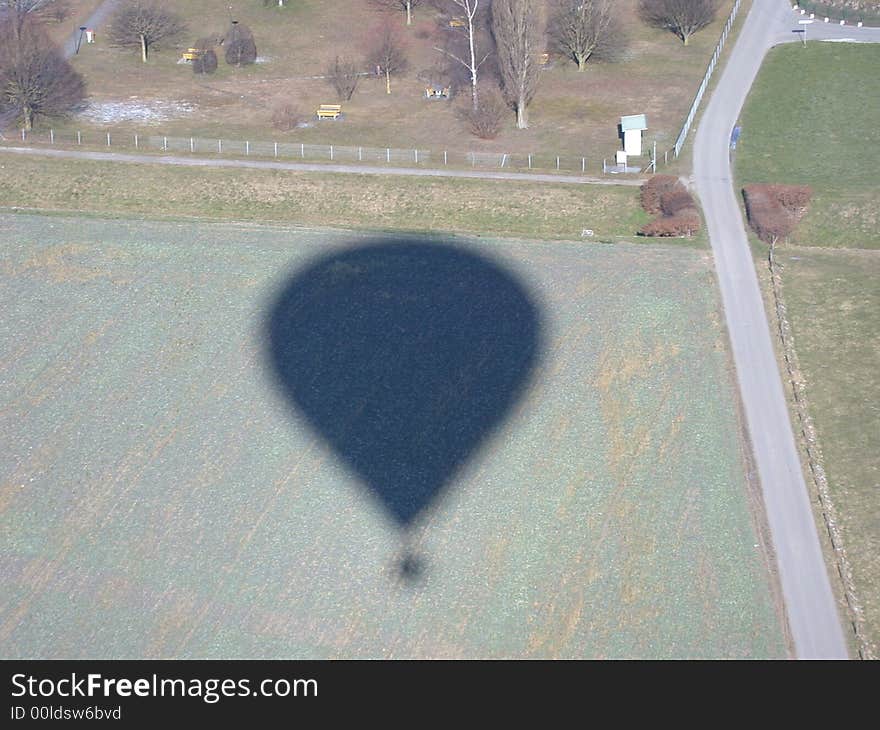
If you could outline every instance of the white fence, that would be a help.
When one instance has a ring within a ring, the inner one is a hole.
[[[83,146],[151,152],[227,155],[233,157],[253,157],[283,161],[305,161],[410,166],[472,168],[545,172],[550,171],[574,174],[596,174],[604,171],[604,162],[600,157],[589,158],[585,155],[567,155],[439,150],[419,149],[384,148],[364,146],[344,146],[290,142],[258,141],[158,135],[154,133],[140,134],[111,131],[57,131],[22,133],[22,142],[67,146]]]
[[[722,32],[719,40],[705,74],[674,147],[675,156],[678,157],[683,146],[688,133],[692,125],[701,102],[720,57],[726,41],[735,20],[742,0],[736,0]]]

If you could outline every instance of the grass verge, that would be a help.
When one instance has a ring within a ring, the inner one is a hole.
[[[877,211],[880,206],[880,187],[877,183],[877,170],[880,164],[880,78],[875,71],[880,65],[880,47],[868,44],[811,43],[805,47],[791,45],[774,49],[767,58],[741,115],[743,131],[736,160],[737,178],[741,184],[767,182],[811,185],[815,195],[809,211],[793,236],[792,243],[825,247],[880,248]]]
[[[480,180],[304,173],[271,170],[187,168],[71,160],[0,158],[0,206],[150,217],[196,217],[223,220],[260,221],[395,230],[435,230],[550,239],[578,239],[585,228],[595,231],[594,240],[613,242],[624,239],[645,242],[633,234],[650,218],[639,207],[637,187],[595,186]],[[704,246],[705,238],[697,237],[685,243]]]

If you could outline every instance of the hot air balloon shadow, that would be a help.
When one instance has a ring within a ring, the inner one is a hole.
[[[422,239],[383,239],[320,257],[292,276],[275,300],[267,320],[268,355],[281,389],[298,412],[364,483],[402,531],[403,557],[398,567],[401,576],[409,581],[421,574],[425,563],[411,548],[410,530],[414,522],[450,483],[456,472],[505,418],[526,388],[539,357],[540,326],[538,309],[516,277],[491,260],[459,246]]]

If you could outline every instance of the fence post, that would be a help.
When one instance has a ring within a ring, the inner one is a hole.
[[[501,166],[501,168],[503,168],[505,164],[507,158],[507,154],[505,152],[502,157]]]
[[[582,157],[582,173],[586,172],[585,171],[585,157]]]
[[[389,163],[390,163],[390,148],[386,148],[386,162]]]
[[[163,136],[163,151],[167,151],[167,136]]]
[[[138,136],[136,133],[134,136],[134,145],[137,150],[138,148]]]
[[[276,142],[274,142],[274,157],[278,158],[278,143]]]
[[[249,141],[246,141],[246,156],[249,156]]]
[[[194,140],[192,136],[190,139],[190,150],[192,154],[194,151]]]
[[[414,161],[417,165],[419,161],[418,158],[418,150],[416,149],[414,149]]]
[[[528,168],[531,169],[532,167],[532,156],[530,152],[528,155]]]
[[[444,150],[444,166],[447,165],[447,152],[448,151]]]
[[[107,132],[107,145],[108,147],[111,146],[111,137],[110,132]]]
[[[52,129],[50,129],[50,143],[53,144],[54,144],[54,130]]]
[[[332,162],[334,158],[333,148],[333,145],[330,145],[329,149],[330,159]]]
[[[560,159],[558,155],[556,158],[556,168],[558,172],[560,168]]]
[[[220,139],[218,139],[218,154],[222,154],[222,140]]]
[[[77,131],[77,142],[80,146],[82,144],[81,139],[81,131]]]
[[[359,147],[358,150],[358,161],[361,162],[362,160],[362,147]]]

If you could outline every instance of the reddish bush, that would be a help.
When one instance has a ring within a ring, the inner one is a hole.
[[[662,216],[655,219],[641,228],[639,234],[644,236],[673,237],[692,236],[700,230],[701,220],[699,213],[695,208],[687,208],[672,216]]]
[[[812,189],[808,186],[780,185],[771,186],[771,193],[785,209],[800,219],[805,212],[811,200],[812,194]]]
[[[679,184],[679,187],[675,188],[663,193],[660,197],[660,208],[664,216],[671,217],[686,209],[694,209],[697,207],[692,195]]]
[[[684,187],[675,176],[667,175],[653,175],[650,179],[641,186],[640,191],[641,204],[644,210],[649,213],[656,214],[661,212],[660,199],[663,193],[678,189],[684,190]]]
[[[755,184],[745,186],[742,191],[749,223],[756,235],[765,243],[772,244],[791,235],[796,224],[806,211],[812,192],[808,186],[795,186]]]

